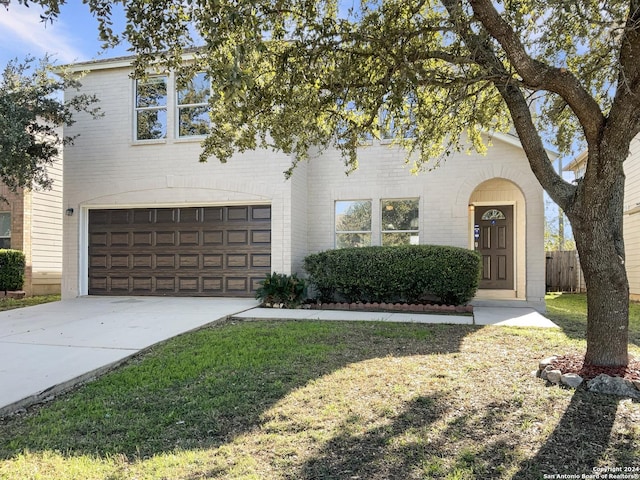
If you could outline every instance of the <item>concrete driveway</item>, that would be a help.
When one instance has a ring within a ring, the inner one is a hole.
[[[0,416],[22,407],[45,399],[79,382],[93,377],[117,365],[141,350],[164,340],[256,306],[257,300],[232,298],[120,297],[96,297],[91,296],[0,312]]]
[[[141,350],[177,335],[199,328],[217,320],[229,317],[259,319],[276,318],[407,322],[518,326],[525,327],[558,327],[531,308],[475,307],[473,316],[444,316],[440,315],[345,311],[290,310],[278,309],[253,309],[259,304],[256,300],[235,298],[121,297],[88,296],[59,302],[0,312],[0,416],[48,398],[78,383],[95,377],[121,363]]]

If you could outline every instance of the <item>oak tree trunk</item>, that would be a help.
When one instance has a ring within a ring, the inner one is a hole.
[[[628,333],[629,289],[624,260],[623,228],[624,174],[620,163],[613,186],[605,191],[595,181],[591,187],[583,185],[582,201],[578,200],[569,214],[584,275],[587,289],[587,349],[585,357],[585,364],[608,366],[626,366],[628,362]]]

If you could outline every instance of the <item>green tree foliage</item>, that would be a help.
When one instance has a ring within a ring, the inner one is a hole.
[[[474,149],[483,153],[487,145],[482,132],[516,130],[536,178],[571,221],[588,289],[587,363],[624,366],[628,361],[628,286],[622,230],[624,183],[623,165],[631,140],[640,129],[640,0],[378,0],[342,3],[337,0],[191,0],[177,3],[158,0],[85,0],[99,21],[100,36],[109,44],[127,39],[138,54],[136,64],[138,75],[155,61],[178,71],[204,69],[210,77],[214,93],[210,99],[212,127],[203,145],[201,160],[214,156],[224,162],[235,152],[263,146],[291,153],[295,163],[308,158],[311,148],[337,147],[343,154],[347,170],[357,168],[357,152],[361,138],[392,131],[397,142],[407,147],[414,171],[432,168],[453,152]],[[579,184],[566,183],[554,170],[542,138],[548,135],[559,152],[566,152],[577,140],[588,148],[587,169]],[[43,4],[46,18],[55,18],[65,0],[17,0],[17,4]],[[113,32],[110,20],[113,4],[122,4],[128,22],[123,32]],[[183,53],[193,46],[201,47],[188,65]],[[416,138],[406,140],[407,131]]]
[[[63,135],[60,127],[73,124],[73,112],[85,111],[97,116],[97,110],[92,106],[98,101],[94,96],[78,95],[65,102],[60,99],[64,89],[81,87],[79,81],[61,70],[57,71],[47,58],[40,60],[37,64],[33,58],[28,58],[24,62],[10,61],[3,70],[0,80],[0,180],[13,190],[20,188],[50,188],[52,181],[47,174],[47,167],[60,157],[63,145],[72,143],[73,138]]]

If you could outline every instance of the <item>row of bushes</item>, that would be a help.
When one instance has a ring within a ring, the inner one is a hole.
[[[462,305],[472,299],[478,287],[481,266],[480,257],[476,252],[458,247],[426,245],[409,245],[405,246],[350,248],[325,251],[307,256],[303,265],[309,276],[309,281],[319,300],[323,302],[343,301],[352,302],[408,302],[435,301],[450,305]],[[281,298],[291,298],[292,289],[296,287],[300,296],[295,301],[285,300],[278,303],[287,304],[301,303],[304,281],[296,277],[292,283],[281,276],[274,278],[272,274],[268,276],[257,296],[265,301],[265,294],[269,292],[273,296],[274,287],[280,283],[282,292]]]

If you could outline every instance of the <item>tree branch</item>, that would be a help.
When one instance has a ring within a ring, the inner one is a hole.
[[[588,144],[596,144],[601,134],[605,122],[605,118],[598,104],[573,74],[565,69],[549,66],[529,56],[515,31],[500,15],[489,0],[469,0],[475,15],[489,34],[499,43],[504,50],[509,60],[528,87],[532,89],[544,89],[559,95],[564,99],[576,115],[583,128]]]

